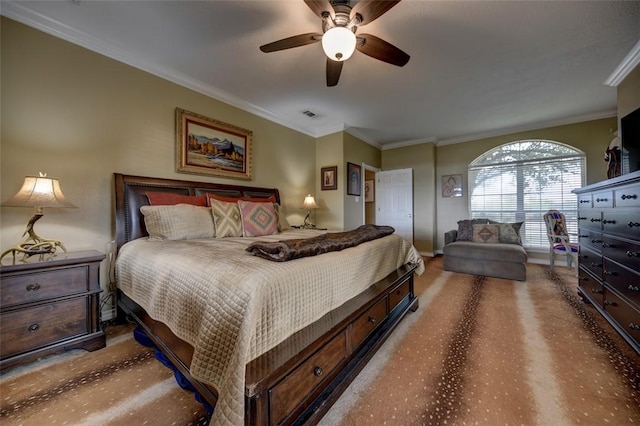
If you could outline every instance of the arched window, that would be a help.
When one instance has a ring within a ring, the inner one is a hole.
[[[551,209],[556,209],[564,212],[567,222],[567,227],[570,234],[577,235],[577,196],[570,191],[584,186],[584,174],[586,157],[583,152],[565,144],[548,140],[521,140],[502,145],[485,153],[473,161],[469,166],[469,202],[472,218],[489,218],[503,223],[525,221],[520,233],[524,246],[530,248],[542,247],[548,248],[545,226],[542,217],[545,212]]]

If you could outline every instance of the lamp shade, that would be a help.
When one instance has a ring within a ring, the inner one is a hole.
[[[46,177],[46,174],[40,172],[40,176],[26,176],[23,184],[20,190],[13,197],[2,204],[4,206],[16,207],[57,208],[61,207],[72,208],[77,207],[66,199],[61,190],[58,179]]]
[[[323,49],[327,57],[335,61],[344,61],[350,58],[355,51],[356,43],[356,36],[352,31],[344,27],[334,27],[323,33],[322,42]]]
[[[306,196],[304,201],[303,204],[303,209],[308,210],[316,209],[317,207],[314,197],[309,194],[309,195]]]

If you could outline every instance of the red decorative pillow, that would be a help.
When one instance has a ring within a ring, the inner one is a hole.
[[[228,202],[235,203],[240,200],[251,202],[268,203],[276,203],[276,197],[272,196],[265,198],[236,197],[223,196],[211,193],[207,193],[206,196],[208,205],[211,205],[210,199],[214,199],[218,201]]]
[[[148,191],[144,193],[152,206],[163,205],[189,204],[197,206],[207,206],[207,200],[204,195],[198,196],[193,196],[171,193]]]

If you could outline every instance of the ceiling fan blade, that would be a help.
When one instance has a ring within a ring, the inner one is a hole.
[[[335,12],[329,0],[304,0],[305,4],[319,17],[324,18],[323,12],[328,12],[333,20],[335,17]]]
[[[357,43],[356,48],[359,51],[373,58],[401,67],[405,65],[409,60],[410,56],[395,46],[377,37],[369,34],[358,34],[358,38],[361,42]]]
[[[399,0],[361,0],[354,5],[351,11],[350,18],[353,19],[358,13],[362,19],[359,25],[365,25],[375,20],[385,13],[398,3],[401,1]]]
[[[318,33],[306,33],[283,39],[270,43],[260,46],[260,50],[266,53],[283,50],[315,43],[321,40],[322,35]]]
[[[327,66],[326,70],[327,84],[328,87],[336,86],[339,80],[341,72],[343,65],[344,61],[334,61],[328,58],[327,59]]]

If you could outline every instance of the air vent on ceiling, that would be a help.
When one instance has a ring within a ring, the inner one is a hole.
[[[306,110],[301,113],[303,114],[310,118],[314,118],[317,117],[317,114],[309,110]]]

